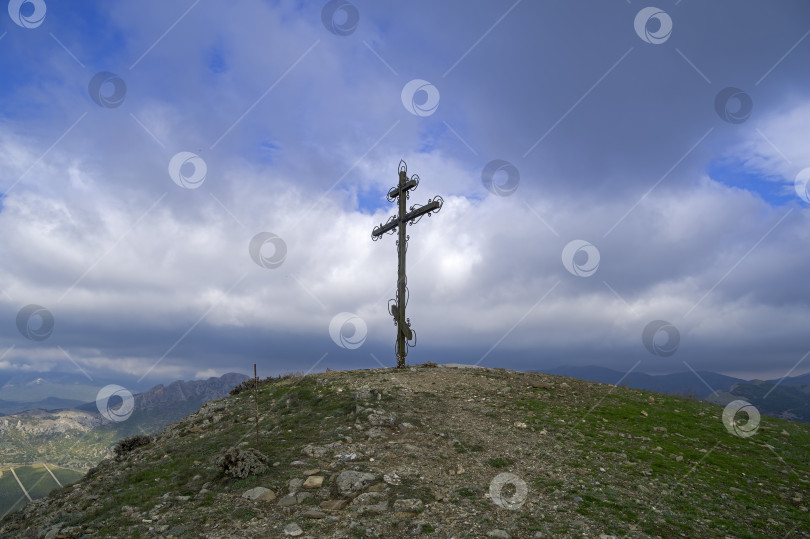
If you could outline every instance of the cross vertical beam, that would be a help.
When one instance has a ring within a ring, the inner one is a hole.
[[[398,214],[390,217],[387,223],[374,228],[372,232],[372,240],[376,241],[386,233],[393,233],[394,229],[398,228],[398,238],[397,242],[398,262],[396,297],[393,304],[389,304],[389,312],[393,317],[397,330],[395,349],[397,361],[397,368],[404,368],[408,347],[415,345],[415,333],[411,328],[410,320],[406,316],[406,308],[408,300],[406,269],[406,256],[408,237],[405,232],[405,228],[408,223],[412,225],[426,215],[430,216],[433,212],[437,212],[442,208],[443,200],[439,195],[430,200],[425,206],[417,205],[411,206],[410,211],[406,212],[406,201],[409,197],[410,191],[416,189],[419,183],[419,175],[414,175],[409,179],[407,175],[407,166],[404,161],[400,161],[397,186],[389,190],[386,198],[391,202],[398,198]]]
[[[410,326],[405,314],[406,301],[402,300],[405,298],[406,274],[406,262],[407,240],[405,232],[405,223],[402,218],[405,214],[405,202],[407,195],[403,196],[403,189],[407,180],[406,175],[406,171],[401,166],[399,171],[398,208],[398,213],[400,224],[398,228],[398,241],[397,239],[398,262],[396,308],[399,312],[394,315],[395,320],[398,321],[398,328],[395,348],[397,361],[397,368],[404,368],[407,351],[404,327],[402,327],[403,320],[406,326]]]

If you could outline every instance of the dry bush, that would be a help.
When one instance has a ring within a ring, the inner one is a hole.
[[[257,475],[267,471],[267,466],[268,458],[260,452],[252,448],[244,449],[233,447],[226,451],[215,460],[216,465],[222,469],[225,474],[233,477],[242,479],[246,478],[250,475]]]
[[[115,456],[120,457],[136,448],[149,444],[152,440],[152,437],[147,435],[135,435],[119,441],[114,445],[113,450]]]

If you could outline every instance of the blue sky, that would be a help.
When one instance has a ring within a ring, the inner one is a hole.
[[[202,1],[82,2],[43,0],[44,20],[23,2],[22,19],[0,14],[0,228],[0,371],[11,372],[71,371],[131,385],[241,371],[275,372],[393,366],[394,325],[387,312],[397,275],[395,237],[372,242],[370,232],[395,211],[383,195],[396,183],[399,160],[422,179],[407,206],[442,196],[443,210],[408,228],[409,315],[419,340],[408,361],[463,362],[531,371],[574,363],[655,373],[693,369],[764,378],[808,372],[810,285],[806,278],[810,199],[795,189],[796,178],[809,166],[810,8],[805,1],[784,1],[777,10],[758,2],[661,1],[654,7],[634,1],[310,2],[242,0],[226,4]],[[658,319],[678,328],[678,351],[665,358],[647,350],[641,336]],[[53,315],[54,326],[41,341],[22,334],[16,319],[27,305],[40,305]],[[342,340],[328,330],[343,312],[362,320],[361,346],[347,346],[357,325],[345,322]],[[281,238],[284,256],[267,240],[256,255],[248,247],[255,238]],[[742,96],[753,104],[749,112],[724,95]],[[519,173],[515,189],[505,189],[509,169]]]

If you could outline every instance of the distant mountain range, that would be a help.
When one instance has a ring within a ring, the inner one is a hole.
[[[136,434],[149,434],[159,432],[163,427],[196,411],[206,402],[226,396],[232,388],[248,378],[243,374],[229,373],[217,378],[213,377],[206,380],[176,381],[166,386],[161,384],[134,396],[134,407],[132,413],[125,421],[117,422],[104,418],[98,411],[96,402],[67,402],[70,406],[61,406],[67,400],[55,397],[49,397],[33,403],[10,402],[10,408],[22,406],[24,410],[0,417],[0,465],[44,462],[72,468],[90,468],[103,458],[111,455],[111,446],[119,439]],[[110,400],[113,409],[120,405]]]
[[[597,366],[561,366],[547,371],[552,374],[571,377],[589,381],[614,384],[633,388],[692,397],[722,405],[735,400],[745,400],[757,407],[761,414],[810,423],[810,373],[797,376],[771,380],[746,380],[712,372],[686,372],[661,375],[654,375],[632,372],[627,375],[619,371]]]

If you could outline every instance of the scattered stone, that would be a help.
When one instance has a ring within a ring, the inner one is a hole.
[[[379,438],[383,438],[387,436],[387,432],[381,427],[370,427],[366,432],[366,436],[370,439]]]
[[[549,389],[553,389],[554,388],[554,384],[549,382],[544,381],[540,381],[532,380],[534,381],[529,381],[529,386],[533,387],[534,388]]]
[[[685,458],[681,455],[679,455],[675,457],[675,460],[678,462],[682,462],[684,459]]]
[[[487,537],[493,537],[503,539],[510,539],[511,536],[506,532],[506,531],[498,529],[494,529],[496,530],[492,530],[487,533]]]
[[[660,432],[667,432],[667,428],[665,427],[659,426],[655,426],[654,425],[653,430]]]
[[[321,509],[328,510],[341,510],[345,508],[348,504],[348,500],[342,499],[337,500],[326,500],[320,503],[319,506]]]
[[[307,476],[311,476],[317,474],[320,470],[320,468],[314,468],[312,469],[311,469],[303,471],[303,475]]]
[[[383,481],[388,484],[393,485],[398,485],[402,482],[401,481],[400,477],[395,473],[391,473],[393,474],[384,474],[383,477]]]
[[[306,465],[306,462],[299,460],[295,460],[290,463],[291,466],[302,466]],[[274,465],[275,467],[275,462]]]
[[[570,385],[565,382],[564,382],[560,384],[560,388],[565,389],[571,388],[570,387]]]
[[[789,436],[789,434],[786,430],[782,430],[780,434],[785,436]]]
[[[642,410],[640,411],[642,412],[640,412],[642,416],[647,417],[648,417],[648,413],[646,411]]]
[[[292,523],[285,526],[284,531],[285,535],[293,536],[293,537],[302,535],[303,531],[298,524]]]
[[[254,501],[270,501],[275,500],[276,496],[273,491],[267,488],[259,486],[248,490],[243,493],[241,497]]]
[[[303,483],[303,488],[320,488],[324,480],[324,476],[318,476],[310,475]]]
[[[584,501],[583,500],[581,497],[577,496],[575,497],[574,498],[574,502],[578,502],[577,503]]]
[[[527,428],[527,424],[525,422],[515,421],[514,424],[515,427],[525,429]]]
[[[303,515],[302,516],[313,519],[322,519],[326,517],[327,516],[324,512],[314,509],[310,509],[301,514]]]
[[[283,497],[279,500],[278,505],[282,507],[289,507],[297,504],[298,502],[295,495],[289,494]]]

